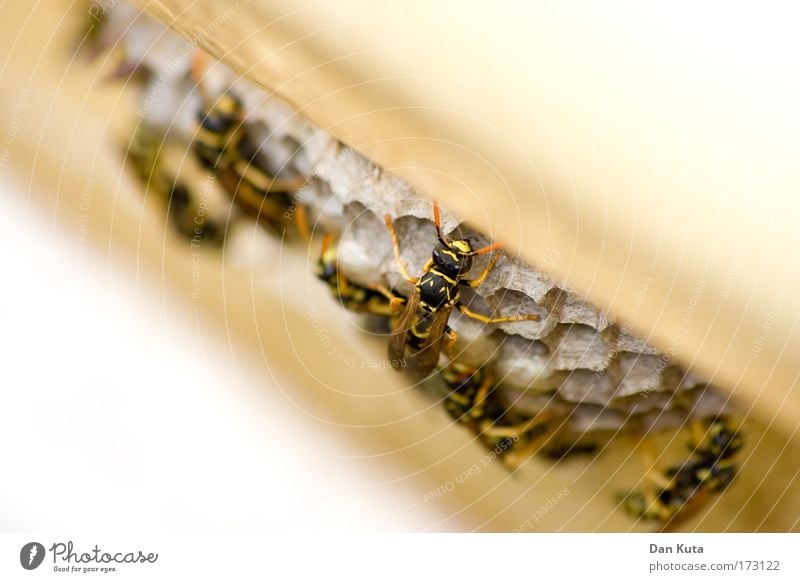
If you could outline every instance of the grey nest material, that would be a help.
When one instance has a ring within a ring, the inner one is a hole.
[[[505,251],[481,286],[464,292],[464,299],[473,310],[493,314],[538,313],[541,320],[487,326],[454,312],[449,323],[459,336],[455,349],[458,360],[475,366],[490,364],[501,383],[501,394],[508,405],[530,415],[552,407],[569,414],[568,430],[578,433],[597,430],[614,431],[632,427],[643,431],[681,427],[690,419],[725,412],[728,398],[703,379],[683,369],[642,339],[625,332],[605,313],[557,281]],[[412,276],[420,273],[436,242],[431,200],[416,193],[403,179],[382,170],[354,150],[341,145],[330,151],[315,167],[314,178],[324,184],[317,192],[325,192],[306,201],[320,224],[339,233],[339,266],[345,276],[363,285],[388,285],[404,295],[412,289],[398,270],[383,216],[388,213],[395,221],[403,260]],[[441,222],[446,236],[455,231],[471,239],[476,247],[493,242],[443,208]],[[479,273],[489,257],[477,257],[472,273]]]

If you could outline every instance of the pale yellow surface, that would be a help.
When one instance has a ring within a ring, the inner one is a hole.
[[[97,70],[80,62],[64,63],[80,13],[68,17],[64,3],[50,0],[35,7],[7,4],[0,12],[0,41],[3,55],[0,129],[18,123],[3,192],[20,192],[28,198],[4,206],[6,222],[30,215],[67,254],[84,253],[134,284],[143,299],[129,307],[136,314],[152,298],[179,312],[168,315],[196,338],[189,350],[198,363],[210,359],[208,349],[229,359],[233,373],[229,383],[181,385],[182,378],[161,378],[154,370],[149,393],[164,394],[156,413],[145,407],[133,425],[140,431],[164,430],[163,439],[133,458],[143,467],[111,466],[93,453],[97,440],[71,451],[115,487],[108,495],[134,499],[150,494],[156,517],[116,523],[115,528],[135,523],[145,527],[274,527],[271,516],[286,516],[285,497],[272,497],[273,491],[305,491],[321,506],[328,487],[336,492],[330,512],[343,503],[343,489],[363,525],[370,505],[382,508],[374,517],[375,527],[415,530],[512,530],[539,513],[532,530],[629,530],[637,527],[613,508],[612,492],[636,482],[639,467],[623,442],[595,460],[577,460],[558,467],[536,459],[511,478],[495,462],[456,486],[446,495],[424,502],[426,492],[456,481],[476,463],[481,464],[486,454],[421,393],[407,388],[405,378],[385,370],[365,370],[332,363],[307,309],[310,301],[318,307],[323,324],[343,354],[360,361],[381,360],[385,346],[367,340],[311,276],[301,251],[287,249],[272,262],[280,270],[271,277],[227,270],[216,252],[202,254],[202,298],[191,300],[193,254],[165,229],[156,205],[143,203],[139,189],[121,170],[117,141],[130,130],[131,102],[113,85],[103,84]],[[703,530],[796,530],[800,506],[794,486],[800,458],[788,435],[773,424],[768,432],[753,425],[741,480],[702,517],[687,526]],[[4,506],[18,508],[1,520],[25,528],[77,527],[66,513],[74,502],[51,494],[52,512],[32,517],[24,508],[37,506],[26,474],[16,470],[6,478]],[[126,367],[110,371],[78,345],[64,345],[63,354],[80,354],[80,376],[66,379],[64,388],[100,383],[98,407],[125,388]],[[3,412],[18,419],[20,430],[35,430],[23,413],[7,405],[20,390],[40,390],[17,366],[3,367],[19,373],[0,382]],[[84,406],[82,392],[64,396],[63,415],[90,426],[104,423],[108,434],[137,444],[136,431],[121,436],[113,416],[86,419],[74,411]],[[90,178],[92,197],[87,237],[76,245],[83,210],[80,206]],[[61,479],[88,492],[99,477],[85,470]],[[180,452],[183,465],[152,465],[163,447]],[[9,307],[30,310],[31,325],[43,335],[54,322],[37,320],[36,304]],[[186,409],[195,410],[194,391],[208,422],[199,427],[185,418]],[[234,433],[251,443],[251,457],[225,446]],[[299,501],[296,528],[319,525]],[[509,215],[493,204],[483,220],[502,225]],[[164,483],[149,489],[142,482],[141,474],[163,475]],[[266,439],[261,429],[267,424],[283,427],[279,438]],[[4,458],[19,449],[14,434],[6,434]],[[93,516],[83,510],[81,524],[104,524],[108,516]],[[543,507],[565,486],[570,493],[542,514]],[[309,481],[296,466],[316,466],[317,480]],[[55,351],[40,354],[43,367],[60,355]],[[101,442],[106,451],[119,452],[120,441]],[[132,387],[123,399],[135,403],[140,394]],[[513,244],[517,229],[499,231]],[[173,395],[190,392],[184,405]],[[332,522],[347,528],[347,515]],[[537,238],[536,229],[527,229],[524,236]],[[59,278],[53,278],[52,290],[58,294]],[[454,202],[453,193],[440,193],[442,198]],[[31,267],[47,273],[47,263]],[[327,115],[339,115],[331,103]],[[469,204],[458,208],[471,216]],[[16,252],[10,242],[2,252]],[[342,478],[343,465],[351,477]],[[407,152],[426,152],[415,146]]]
[[[679,4],[650,9],[635,1],[596,4],[520,3],[439,2],[254,0],[231,5],[210,0],[136,0],[138,4],[193,38],[239,71],[290,100],[303,114],[519,251],[533,263],[562,278],[685,363],[706,372],[792,432],[800,412],[798,381],[800,271],[797,266],[800,157],[795,137],[800,134],[799,37],[794,33],[792,7],[726,7]]]

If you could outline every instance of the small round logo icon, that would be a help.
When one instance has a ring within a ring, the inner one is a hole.
[[[35,542],[29,542],[23,546],[20,552],[20,562],[23,568],[27,570],[32,570],[41,565],[45,557],[45,548],[41,543]]]

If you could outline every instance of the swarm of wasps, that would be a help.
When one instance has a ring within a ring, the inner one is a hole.
[[[391,216],[384,216],[387,235],[391,241],[397,270],[412,289],[406,295],[385,286],[364,286],[349,279],[339,268],[334,234],[324,235],[315,273],[330,289],[333,296],[345,309],[383,319],[389,330],[387,358],[395,370],[407,372],[417,379],[436,378],[444,388],[443,407],[456,423],[465,428],[512,471],[537,452],[555,458],[594,450],[593,444],[565,443],[559,438],[559,430],[564,424],[564,414],[546,409],[534,415],[522,414],[502,398],[499,380],[490,365],[474,366],[464,364],[452,353],[457,334],[449,325],[453,311],[486,325],[538,319],[538,315],[491,316],[473,311],[461,298],[461,289],[479,287],[495,266],[502,251],[498,243],[475,249],[468,238],[447,238],[442,231],[438,204],[432,203],[432,219],[437,231],[430,257],[418,276],[412,276],[401,258],[400,245]],[[204,56],[198,52],[192,68],[192,78],[201,95],[190,152],[197,165],[219,184],[239,213],[252,217],[269,231],[307,241],[311,238],[307,212],[297,196],[309,177],[289,174],[277,176],[258,139],[246,122],[245,107],[233,88],[211,96],[202,83]],[[735,477],[737,456],[742,447],[742,436],[735,422],[728,416],[720,415],[694,421],[688,459],[662,470],[654,469],[653,454],[644,454],[645,474],[642,487],[620,496],[620,507],[634,518],[671,525],[695,513],[710,496],[727,488]],[[166,204],[168,219],[181,236],[223,246],[229,219],[203,210],[203,195],[192,187],[195,182],[182,178],[163,163],[163,153],[170,139],[163,131],[141,122],[127,149],[127,158],[135,175]],[[490,255],[487,265],[472,277],[474,257]]]
[[[253,217],[259,224],[276,233],[292,233],[306,240],[310,235],[304,206],[297,199],[297,192],[306,183],[306,177],[298,175],[276,177],[267,170],[260,141],[249,129],[243,118],[244,109],[240,98],[230,90],[212,98],[198,84],[202,96],[201,105],[196,114],[197,124],[190,150],[198,166],[210,174],[229,196],[236,209],[243,214]],[[169,148],[169,136],[146,123],[140,123],[127,150],[127,158],[137,177],[167,205],[168,217],[178,232],[193,241],[209,241],[220,245],[224,243],[229,217],[219,217],[215,220],[210,213],[202,208],[202,194],[163,167],[164,154]],[[204,57],[199,52],[193,74],[200,78]]]
[[[522,415],[502,401],[496,379],[489,366],[471,367],[448,357],[440,367],[440,354],[455,342],[455,332],[446,325],[453,309],[484,324],[536,320],[536,315],[492,317],[476,313],[460,302],[459,285],[475,287],[481,284],[493,267],[499,255],[495,253],[483,271],[474,279],[468,278],[472,265],[472,257],[500,249],[497,244],[474,250],[468,239],[446,240],[441,231],[438,205],[433,202],[433,215],[438,241],[420,277],[411,277],[401,259],[398,241],[390,215],[384,218],[391,239],[398,270],[413,287],[411,296],[407,298],[385,288],[367,288],[350,281],[337,270],[335,249],[327,236],[317,267],[318,276],[329,285],[334,296],[345,307],[353,311],[391,318],[392,322],[388,353],[389,359],[396,371],[405,369],[417,378],[423,378],[438,368],[438,375],[448,390],[442,402],[448,414],[472,433],[510,469],[516,469],[525,459],[538,452],[555,459],[596,450],[592,444],[560,443],[556,435],[563,419],[558,414],[545,410],[534,416]],[[646,474],[642,488],[620,495],[620,505],[625,512],[638,519],[659,522],[663,527],[674,526],[698,511],[711,495],[725,490],[733,481],[736,471],[736,458],[742,446],[741,432],[729,416],[719,415],[694,421],[690,457],[682,463],[663,470],[655,469],[651,453],[643,456]]]

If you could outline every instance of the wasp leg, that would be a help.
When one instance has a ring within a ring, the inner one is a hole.
[[[652,440],[646,436],[642,442],[641,453],[641,458],[645,472],[645,477],[650,484],[665,489],[669,487],[670,481],[666,478],[662,472],[655,468],[656,463],[655,459],[656,457]]]
[[[475,394],[473,408],[477,409],[481,409],[487,397],[489,392],[494,385],[494,379],[492,373],[486,373],[483,381]]]
[[[418,278],[411,277],[408,272],[404,263],[401,258],[400,253],[399,244],[392,220],[389,214],[385,214],[385,220],[386,226],[392,239],[394,253],[396,262],[401,273],[410,284],[414,285],[418,282]]]
[[[467,283],[471,288],[475,288],[482,284],[490,272],[491,272],[500,256],[498,253],[492,254],[492,256],[488,264],[477,278],[469,281]]]
[[[514,442],[509,450],[500,457],[507,468],[513,470],[519,467],[522,463],[540,450],[551,436],[552,432],[547,426],[551,418],[548,414],[544,419],[531,420],[518,440]],[[522,438],[527,438],[527,442],[522,442]],[[532,435],[535,430],[539,434]]]
[[[644,483],[640,491],[631,492],[628,496],[625,508],[627,512],[635,517],[643,519],[655,519],[665,523],[673,517],[673,511],[661,499],[663,493],[671,490],[672,485],[671,480],[655,467],[655,454],[652,441],[645,436],[640,451],[640,456],[644,471]]]
[[[702,444],[705,439],[706,429],[703,425],[703,423],[698,419],[693,420],[691,425],[692,439],[690,446],[691,451],[693,452],[699,448]]]
[[[537,321],[540,319],[539,315],[535,314],[494,317],[488,316],[471,311],[467,306],[459,302],[455,305],[462,314],[485,324],[490,324],[525,321]]]
[[[524,421],[513,425],[497,425],[496,423],[486,420],[482,429],[482,434],[493,437],[506,437],[518,439],[539,427],[546,425],[552,418],[551,414],[541,413]]]
[[[508,426],[500,426],[489,421],[484,422],[481,428],[481,436],[499,440],[507,445],[499,456],[506,467],[511,470],[518,468],[524,461],[539,451],[552,433],[548,428],[548,424],[552,421],[553,417],[552,413],[541,413],[522,422]]]
[[[401,311],[407,301],[403,296],[396,295],[386,287],[382,285],[378,285],[373,288],[386,297],[389,301],[389,310],[391,314],[395,314]]]
[[[446,338],[444,348],[448,358],[452,360],[455,359],[453,352],[458,337],[455,331],[448,328],[445,333],[447,337]]]
[[[656,468],[655,455],[653,444],[649,438],[645,437],[641,450],[641,458],[644,469],[644,476],[645,482],[643,486],[645,493],[645,497],[654,509],[658,503],[658,490],[669,490],[670,482],[663,473]]]
[[[523,462],[535,454],[541,447],[545,438],[544,434],[531,439],[526,445],[521,448],[513,446],[506,452],[501,455],[501,460],[508,470],[514,470],[520,467]]]
[[[343,297],[349,296],[351,293],[351,287],[350,283],[346,277],[342,273],[338,272],[336,274],[336,278],[339,295]]]

